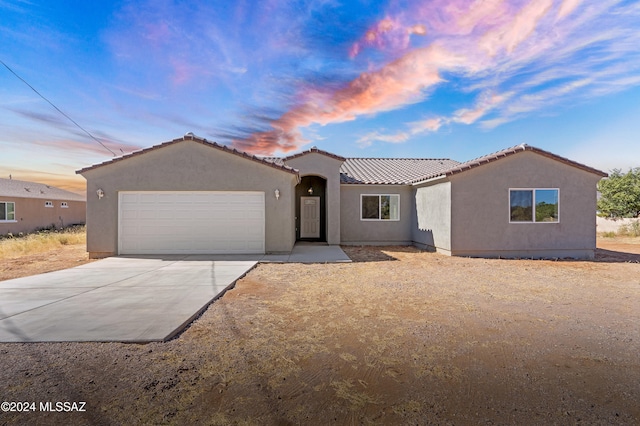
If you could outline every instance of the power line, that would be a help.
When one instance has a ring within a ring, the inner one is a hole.
[[[40,93],[31,85],[10,68],[4,61],[0,60],[0,63],[12,73],[16,77],[20,80],[35,92],[39,96],[48,103],[56,110],[70,121],[77,127],[85,133],[92,139],[98,143],[107,150],[115,157],[117,154],[110,149],[88,131],[81,126],[44,96]]]

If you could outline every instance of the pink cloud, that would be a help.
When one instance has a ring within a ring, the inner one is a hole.
[[[406,24],[397,19],[393,19],[389,17],[385,18],[374,24],[364,35],[361,39],[353,44],[349,51],[349,56],[352,58],[358,55],[364,46],[374,47],[378,49],[403,50],[409,47],[411,35],[423,36],[427,34],[427,29],[422,23]]]
[[[504,50],[508,53],[512,53],[516,47],[529,37],[534,31],[538,23],[549,11],[553,5],[552,0],[541,0],[539,1],[533,1],[522,9],[508,22],[492,29],[486,32],[480,40],[479,44],[481,48],[487,52],[490,56],[494,56],[502,50]]]
[[[411,134],[414,135],[426,132],[434,132],[440,129],[440,128],[447,121],[441,117],[436,118],[431,118],[426,120],[415,122],[410,124],[411,130]]]
[[[492,110],[510,98],[512,94],[510,93],[501,94],[485,93],[478,100],[475,107],[471,109],[465,108],[457,110],[450,121],[466,124],[473,124]]]
[[[371,145],[375,141],[391,143],[399,143],[406,142],[410,137],[429,132],[436,132],[443,126],[452,123],[472,124],[509,99],[512,95],[512,93],[497,94],[488,92],[482,94],[478,99],[474,108],[463,108],[456,111],[449,117],[433,117],[425,120],[409,123],[409,131],[403,131],[392,134],[381,134],[378,132],[372,132],[359,139],[356,143],[361,147],[366,147]]]
[[[345,87],[334,92],[321,92],[313,90],[303,94],[304,102],[293,108],[271,123],[273,130],[265,132],[259,132],[244,140],[237,140],[232,144],[241,149],[256,153],[267,154],[277,150],[286,151],[296,149],[301,143],[297,129],[314,124],[324,125],[354,120],[357,116],[377,113],[394,109],[423,99],[425,90],[441,82],[439,70],[452,70],[468,66],[465,57],[447,51],[436,44],[423,48],[414,50],[376,71],[363,73]]]
[[[573,12],[581,2],[581,0],[564,0],[562,3],[558,12],[558,19],[562,19],[564,18]]]
[[[349,56],[362,55],[367,48],[393,53],[394,60],[372,71],[364,72],[340,89],[301,89],[299,104],[271,123],[273,130],[255,134],[256,144],[251,145],[251,138],[233,144],[262,153],[269,153],[275,150],[293,150],[301,145],[300,129],[314,124],[327,125],[399,108],[425,99],[430,91],[450,75],[465,84],[464,91],[481,93],[474,104],[458,109],[448,116],[436,117],[408,124],[409,128],[395,133],[371,132],[358,140],[358,145],[367,146],[376,140],[391,143],[402,142],[417,134],[436,131],[449,123],[472,124],[480,122],[482,127],[495,127],[524,112],[536,110],[560,100],[563,96],[540,96],[541,85],[548,84],[558,92],[560,82],[571,76],[595,75],[589,68],[601,63],[609,74],[613,70],[606,59],[593,58],[589,63],[575,62],[575,55],[595,43],[609,42],[615,34],[627,34],[628,41],[638,39],[627,29],[607,28],[605,32],[599,30],[597,19],[606,19],[609,9],[606,4],[585,8],[580,0],[435,0],[411,3],[396,13],[390,9],[382,20],[373,24],[351,47]],[[611,57],[621,57],[634,43],[614,44],[606,50]],[[586,89],[598,84],[595,78],[584,85]],[[602,83],[598,86],[603,90],[609,87]],[[597,76],[604,81],[613,77]],[[414,34],[426,37],[413,38]]]

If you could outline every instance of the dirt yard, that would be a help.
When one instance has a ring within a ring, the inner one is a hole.
[[[640,245],[633,242],[603,241],[596,262],[450,258],[409,248],[345,248],[355,263],[325,265],[267,264],[259,265],[211,307],[181,335],[168,343],[138,344],[0,344],[0,399],[4,401],[53,401],[86,402],[86,413],[0,413],[0,424],[195,424],[462,424],[639,424],[640,416]]]

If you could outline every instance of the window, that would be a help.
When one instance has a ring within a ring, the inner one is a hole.
[[[399,194],[383,195],[368,195],[361,194],[361,220],[384,220],[399,221]]]
[[[61,207],[64,208],[68,208],[68,203],[66,202],[61,202]]]
[[[15,203],[13,202],[0,202],[0,221],[15,221]]]
[[[52,208],[53,206],[53,202],[51,201],[46,201],[45,203],[45,207]]]
[[[515,223],[555,223],[559,222],[559,189],[510,189],[510,222]]]

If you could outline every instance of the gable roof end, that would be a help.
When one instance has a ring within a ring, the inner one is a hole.
[[[184,136],[176,139],[126,154],[98,164],[87,167],[77,171],[76,174],[81,174],[85,172],[133,157],[171,145],[186,141],[191,141],[199,143],[203,145],[245,158],[252,161],[297,175],[299,171],[283,164],[278,164],[245,152],[230,148],[226,146],[197,137],[189,133]]]
[[[312,153],[316,153],[327,156],[334,159],[345,162],[346,158],[329,152],[327,151],[321,150],[314,146],[309,149],[296,154],[281,158],[281,160],[285,162],[289,160],[303,156]],[[269,158],[274,158],[273,156]]]
[[[512,147],[465,162],[461,163],[456,166],[444,171],[440,173],[433,173],[411,183],[419,183],[429,179],[454,175],[501,159],[512,155],[527,151],[533,152],[554,160],[585,171],[605,178],[609,174],[547,151],[526,144],[522,144],[517,146]]]

